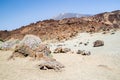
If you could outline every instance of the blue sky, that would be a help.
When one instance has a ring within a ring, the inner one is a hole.
[[[52,18],[52,17],[57,15],[61,13],[67,13],[69,12],[74,13],[91,14],[95,14],[108,11],[107,12],[115,10],[120,10],[120,0],[0,0],[0,30],[10,30],[15,29],[20,27],[31,23],[34,22],[41,20]]]

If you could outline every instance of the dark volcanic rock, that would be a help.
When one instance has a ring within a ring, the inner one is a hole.
[[[104,46],[104,41],[100,40],[96,40],[93,44],[93,48],[94,47]]]

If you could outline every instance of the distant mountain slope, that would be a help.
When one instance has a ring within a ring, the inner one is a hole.
[[[58,15],[52,18],[52,19],[56,20],[60,20],[66,18],[71,18],[75,17],[77,18],[89,16],[91,15],[87,14],[83,14],[71,13],[62,13]]]
[[[106,12],[102,13],[94,15],[94,16],[85,17],[77,18],[67,18],[60,20],[55,20],[51,19],[49,20],[39,21],[35,23],[30,23],[32,24],[27,25],[15,30],[9,31],[0,31],[0,39],[7,40],[11,38],[21,39],[27,34],[31,34],[39,36],[43,41],[46,40],[54,40],[52,39],[59,40],[68,39],[76,35],[77,33],[82,32],[91,32],[89,33],[93,32],[104,31],[109,31],[111,29],[119,29],[120,27],[120,10],[116,10],[118,11]]]

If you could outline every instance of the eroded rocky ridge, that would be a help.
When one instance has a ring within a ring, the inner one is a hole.
[[[94,16],[78,18],[68,18],[60,20],[55,20],[49,19],[51,20],[37,21],[39,22],[28,24],[30,25],[22,26],[21,28],[10,31],[0,31],[0,39],[5,40],[7,40],[11,38],[20,39],[21,39],[27,34],[31,34],[39,36],[39,37],[43,40],[41,41],[54,39],[59,40],[68,39],[76,35],[77,33],[82,32],[90,32],[90,33],[94,32],[105,31],[109,31],[111,29],[116,29],[120,28],[120,10],[115,10],[117,11],[107,12],[106,12],[94,15]]]

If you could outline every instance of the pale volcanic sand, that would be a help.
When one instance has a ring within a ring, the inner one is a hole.
[[[63,47],[67,47],[73,49],[71,50],[76,51],[79,49],[91,51],[91,55],[89,56],[83,56],[79,54],[53,54],[53,57],[66,66],[65,67],[61,72],[56,72],[53,70],[43,71],[45,70],[40,70],[38,66],[40,62],[38,61],[31,61],[30,58],[17,58],[14,60],[7,61],[7,58],[11,55],[12,51],[0,51],[0,80],[120,80],[120,31],[117,31],[115,34],[111,35],[110,33],[106,34],[96,33],[91,35],[86,33],[82,33],[80,34],[76,37],[70,40],[64,42],[56,43],[50,43],[51,47],[51,51],[55,49],[57,45],[63,45]],[[105,42],[105,45],[101,47],[98,47],[94,48],[92,43],[99,38]],[[83,45],[85,44],[78,45],[81,41],[84,43],[88,41],[90,43],[86,46]]]

